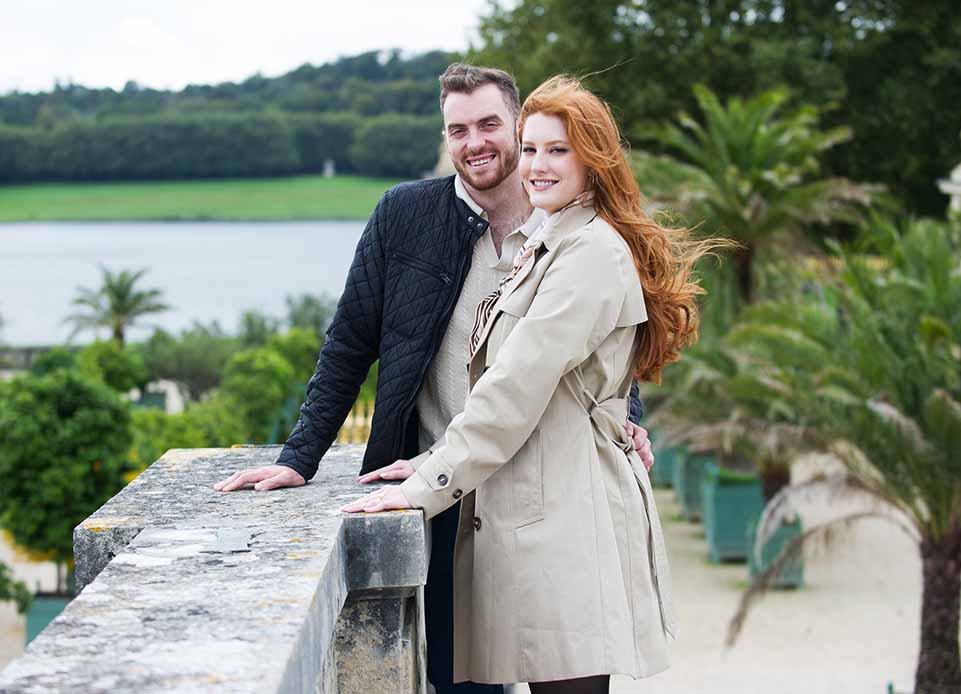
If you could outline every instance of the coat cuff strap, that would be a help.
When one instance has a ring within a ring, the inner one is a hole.
[[[441,456],[435,456],[420,466],[415,473],[400,485],[400,490],[408,500],[412,507],[424,509],[425,519],[430,519],[457,502],[462,493],[451,484],[452,472],[449,466],[443,460]]]
[[[413,458],[408,461],[412,468],[416,471],[432,454],[432,450],[428,449],[414,458]]]

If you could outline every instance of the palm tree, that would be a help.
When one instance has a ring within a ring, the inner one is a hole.
[[[167,310],[171,307],[161,301],[162,293],[159,289],[140,290],[135,286],[147,271],[147,268],[136,271],[122,270],[115,273],[104,267],[100,266],[103,278],[101,287],[97,290],[78,288],[78,294],[72,303],[87,310],[71,314],[63,321],[73,323],[74,328],[70,336],[70,340],[80,331],[88,329],[96,330],[104,326],[110,330],[113,338],[123,346],[126,329],[132,326],[140,317],[150,313],[159,313]]]
[[[731,465],[733,461],[748,461],[758,472],[764,500],[772,499],[790,480],[790,465],[798,456],[813,450],[820,450],[824,444],[817,429],[809,426],[792,393],[806,377],[806,372],[785,369],[778,361],[768,361],[755,355],[755,337],[742,326],[735,326],[728,336],[712,345],[700,345],[688,351],[678,369],[672,374],[668,394],[648,419],[651,427],[660,433],[664,444],[681,443],[691,450],[715,452],[722,467]]]
[[[801,314],[789,306],[767,312],[763,325],[769,348],[780,342],[789,347],[778,352],[781,374],[816,359],[821,365],[810,373],[810,383],[792,389],[791,398],[803,415],[833,441],[832,449],[843,467],[841,472],[822,475],[807,482],[783,488],[767,506],[757,528],[757,547],[761,547],[787,512],[793,513],[813,498],[843,494],[861,496],[874,502],[872,510],[839,511],[834,519],[809,528],[793,542],[746,593],[732,623],[728,641],[736,639],[753,600],[766,589],[781,565],[807,541],[825,538],[837,525],[879,516],[891,520],[917,543],[922,561],[921,639],[914,694],[941,694],[961,691],[961,657],[959,653],[959,625],[961,610],[961,322],[958,318],[961,294],[961,227],[918,221],[900,234],[892,225],[875,225],[873,237],[859,252],[842,250],[839,281],[820,303],[820,311]]]
[[[683,113],[677,122],[639,131],[640,138],[657,141],[674,155],[647,162],[645,168],[653,174],[647,181],[647,171],[639,173],[643,190],[648,190],[653,197],[681,211],[694,222],[702,221],[711,233],[721,233],[743,244],[736,257],[736,279],[740,297],[746,302],[753,300],[754,286],[753,268],[759,249],[778,235],[802,231],[815,223],[856,222],[878,188],[857,184],[846,179],[822,177],[819,159],[823,152],[851,138],[850,128],[819,129],[819,110],[808,105],[784,114],[789,94],[784,90],[771,90],[748,100],[731,98],[724,107],[710,89],[698,85],[693,92],[704,117],[703,124]]]

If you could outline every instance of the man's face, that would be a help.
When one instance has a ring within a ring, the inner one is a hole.
[[[484,191],[495,187],[507,178],[516,168],[518,160],[518,148],[515,132],[515,122],[509,111],[499,88],[493,84],[486,84],[469,93],[452,93],[447,96],[443,109],[445,140],[454,167],[463,180],[476,190]]]

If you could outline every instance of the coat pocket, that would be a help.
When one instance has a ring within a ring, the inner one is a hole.
[[[511,497],[515,529],[544,519],[544,514],[542,435],[539,429],[535,429],[531,435],[515,456],[512,462]]]
[[[533,297],[526,292],[515,292],[509,296],[496,306],[496,313],[490,318],[494,321],[487,339],[487,349],[485,359],[485,367],[489,367],[494,363],[497,353],[521,318],[525,316],[530,306]]]
[[[495,322],[491,329],[487,339],[486,350],[484,362],[485,367],[489,367],[493,365],[496,359],[497,354],[509,335],[520,319],[520,318],[509,313],[503,312],[499,312],[494,318]]]

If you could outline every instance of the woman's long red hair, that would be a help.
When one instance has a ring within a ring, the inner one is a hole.
[[[556,76],[546,81],[531,93],[523,104],[517,123],[519,138],[529,115],[537,113],[557,116],[564,122],[571,145],[578,158],[593,172],[591,188],[594,194],[593,203],[596,210],[623,238],[631,250],[644,293],[648,317],[645,329],[639,330],[634,355],[634,375],[640,380],[660,383],[662,367],[679,359],[681,350],[697,340],[699,315],[696,297],[704,292],[694,275],[694,266],[701,257],[717,248],[733,245],[724,239],[695,239],[688,229],[662,227],[645,212],[639,188],[627,159],[618,128],[608,105],[581,85],[578,79],[567,76]]]

